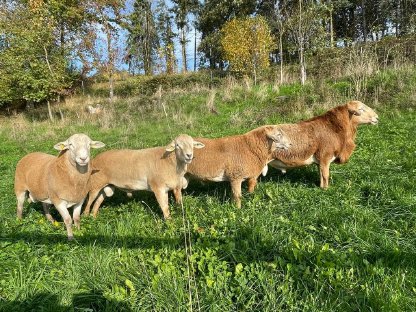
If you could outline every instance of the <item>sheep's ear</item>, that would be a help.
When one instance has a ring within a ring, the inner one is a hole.
[[[198,149],[203,148],[206,146],[202,143],[197,141],[194,141],[193,146],[193,147]]]
[[[361,114],[361,113],[355,106],[350,103],[348,103],[347,107],[350,114],[353,115],[360,116]]]
[[[266,137],[274,141],[275,142],[279,141],[281,138],[282,134],[277,127],[267,127],[266,130]]]
[[[54,148],[59,151],[64,151],[62,150],[68,149],[68,143],[67,141],[63,141],[63,142],[58,143],[54,145]]]
[[[165,150],[168,152],[173,152],[175,149],[176,144],[175,141],[172,141],[166,148]]]
[[[104,147],[106,145],[102,142],[98,141],[91,141],[90,146],[91,147],[95,149]]]

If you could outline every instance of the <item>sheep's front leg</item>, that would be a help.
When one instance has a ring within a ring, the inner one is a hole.
[[[254,192],[254,190],[257,184],[257,179],[255,178],[249,178],[248,181],[248,192],[250,193]]]
[[[94,218],[96,218],[98,214],[99,209],[101,205],[105,198],[105,196],[104,192],[100,192],[98,196],[95,201],[93,208],[93,210],[92,214]]]
[[[329,184],[329,173],[330,161],[327,159],[323,159],[325,160],[321,160],[319,165],[320,173],[320,187],[324,189],[327,189]]]
[[[55,219],[51,216],[50,211],[50,207],[51,205],[46,203],[42,203],[43,208],[45,216],[49,222],[50,221],[52,223],[56,222],[55,221]]]
[[[231,187],[232,191],[233,199],[236,204],[237,208],[241,208],[241,196],[242,198],[241,186],[242,180],[235,180],[231,181]]]
[[[165,190],[160,188],[154,187],[151,188],[155,195],[157,200],[162,210],[164,217],[166,220],[171,218],[169,209],[168,200],[168,192]]]
[[[73,215],[74,223],[78,230],[79,228],[80,230],[80,218],[81,210],[83,202],[83,201],[80,203],[75,205],[73,209]]]
[[[72,240],[73,238],[72,223],[72,219],[68,211],[67,207],[67,203],[64,201],[60,201],[59,204],[55,204],[55,206],[58,211],[62,217],[65,224],[67,230],[68,240]]]

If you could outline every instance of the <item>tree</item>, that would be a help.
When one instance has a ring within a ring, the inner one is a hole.
[[[0,25],[2,41],[2,47],[0,51],[0,93],[0,104],[15,102],[29,103],[49,101],[59,95],[66,88],[70,87],[72,82],[71,76],[68,70],[67,55],[56,43],[54,31],[57,27],[57,22],[51,14],[46,5],[42,0],[32,1],[28,3],[17,1],[8,4],[4,2],[0,8]]]
[[[221,44],[224,51],[224,58],[229,61],[232,70],[240,72],[252,72],[256,84],[258,70],[269,67],[269,55],[275,46],[266,20],[260,16],[256,17],[252,17],[239,19],[233,19],[225,24],[221,31]]]
[[[136,0],[133,5],[133,12],[128,18],[127,29],[129,33],[127,41],[127,48],[131,67],[135,68],[143,69],[146,75],[152,75],[153,73],[154,60],[159,44],[159,39],[157,33],[153,14],[151,6],[151,1],[147,0]]]
[[[122,50],[119,43],[119,39],[121,18],[121,10],[123,5],[121,0],[97,0],[93,1],[87,2],[89,15],[89,23],[91,39],[89,39],[91,43],[91,54],[93,57],[93,64],[100,72],[105,72],[108,77],[109,87],[109,98],[112,99],[114,95],[114,75],[116,68],[117,62],[120,61]],[[103,38],[99,37],[94,29],[99,29],[104,36]]]
[[[304,6],[303,0],[299,0],[297,9],[293,10],[290,17],[287,22],[289,38],[293,44],[293,48],[298,54],[300,69],[300,78],[302,86],[306,81],[306,63],[305,52],[309,50],[310,51],[318,48],[324,45],[325,31],[322,22],[321,13],[322,11],[319,5],[318,5],[313,2],[308,3]]]
[[[288,18],[288,3],[284,1],[269,0],[265,0],[260,3],[258,8],[257,13],[265,17],[270,27],[272,35],[273,35],[279,39],[278,48],[278,56],[280,67],[280,83],[283,83],[283,75],[284,55],[283,46],[284,36],[286,32],[286,22]]]
[[[221,0],[206,0],[203,5],[198,9],[196,23],[197,27],[201,34],[201,42],[198,50],[203,53],[209,64],[209,68],[224,68],[224,63],[222,58],[223,54],[220,42],[221,38],[220,34],[220,30],[226,22],[234,18],[242,18],[250,15],[254,13],[256,8],[256,0],[247,0],[235,1],[229,0],[225,1]]]
[[[164,0],[159,0],[156,10],[157,16],[157,28],[160,38],[160,52],[161,56],[165,58],[165,66],[167,74],[173,74],[175,71],[176,60],[174,46],[174,39],[176,35],[173,31],[173,18],[167,8]]]
[[[188,42],[186,38],[186,34],[188,30],[188,15],[195,12],[198,6],[198,0],[171,0],[174,4],[172,11],[175,15],[176,23],[179,30],[180,35],[180,39],[182,59],[182,71],[185,72],[187,71],[186,43]]]

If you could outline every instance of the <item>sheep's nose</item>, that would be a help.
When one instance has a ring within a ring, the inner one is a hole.
[[[88,156],[81,156],[78,158],[82,161],[86,161],[88,158]]]
[[[186,154],[186,156],[189,160],[190,159],[192,158],[192,154]]]

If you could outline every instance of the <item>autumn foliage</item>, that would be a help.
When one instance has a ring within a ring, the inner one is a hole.
[[[269,66],[269,54],[273,49],[275,44],[268,25],[265,19],[259,15],[255,17],[237,18],[230,21],[225,24],[221,31],[221,43],[224,53],[224,58],[229,62],[231,70],[246,73],[253,73],[255,77],[258,70],[266,68]]]

